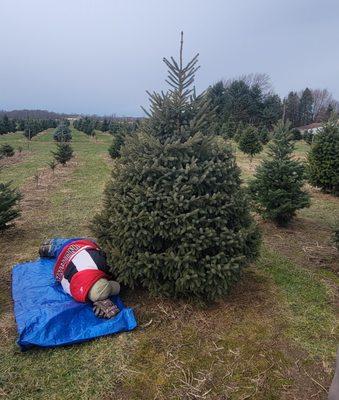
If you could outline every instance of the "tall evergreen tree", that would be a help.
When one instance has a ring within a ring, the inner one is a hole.
[[[263,125],[269,130],[278,120],[282,115],[282,105],[279,96],[263,90],[263,86],[259,84],[256,80],[252,81],[244,76],[242,78],[228,82],[224,86],[224,91],[219,90],[219,99],[223,93],[223,97],[219,102],[222,106],[223,111],[222,116],[222,121],[226,121],[232,118],[237,124],[240,122],[253,125],[257,127]]]
[[[240,171],[236,165],[234,155],[223,139],[208,132],[208,123],[210,106],[205,96],[195,96],[192,87],[197,66],[198,55],[184,66],[181,41],[179,61],[163,59],[169,70],[168,82],[172,88],[166,93],[150,94],[151,107],[145,132],[137,133],[128,137],[120,158],[105,191],[104,209],[94,220],[93,229],[107,255],[113,272],[117,279],[130,286],[141,285],[153,292],[176,296],[201,296],[205,298],[216,298],[227,292],[235,281],[239,279],[242,270],[258,253],[259,236],[257,228],[250,216],[246,199],[240,181]]]
[[[268,145],[270,150],[268,159],[265,159],[255,172],[254,178],[249,185],[249,189],[257,208],[258,212],[266,219],[271,220],[280,226],[284,226],[290,222],[294,216],[297,210],[309,206],[309,194],[303,191],[304,177],[304,167],[300,162],[292,158],[292,154],[294,146],[293,142],[289,139],[289,125],[280,121],[275,130],[272,142]]]
[[[300,125],[306,125],[310,124],[313,120],[313,96],[311,90],[307,87],[302,93],[299,104],[299,111]]]
[[[242,122],[248,124],[253,120],[253,115],[251,115],[251,109],[258,109],[258,104],[253,104],[253,98],[250,87],[244,81],[240,80],[236,80],[231,83],[225,90],[225,117],[230,119],[231,115],[237,123]]]
[[[285,120],[286,120],[290,121],[291,125],[292,128],[300,125],[300,108],[299,104],[300,102],[299,95],[295,92],[291,91],[288,95],[287,99],[285,99]]]
[[[261,114],[258,120],[258,124],[267,130],[272,128],[274,124],[276,124],[278,120],[282,118],[283,109],[281,100],[279,96],[274,94],[270,94],[264,98],[263,103],[261,109]]]
[[[222,81],[219,81],[207,90],[207,96],[210,102],[211,106],[215,113],[214,118],[214,123],[212,128],[214,134],[219,134],[222,130],[222,126],[224,119],[225,94],[225,89]]]

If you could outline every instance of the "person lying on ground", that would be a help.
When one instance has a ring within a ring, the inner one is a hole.
[[[93,303],[93,310],[96,316],[106,318],[112,318],[120,311],[109,298],[120,293],[120,286],[118,282],[114,281],[110,273],[110,269],[107,263],[106,256],[94,240],[85,238],[76,238],[70,239],[57,238],[45,240],[39,248],[39,257],[56,258],[54,270],[54,277],[61,285],[64,291],[79,302],[87,302],[89,301]]]

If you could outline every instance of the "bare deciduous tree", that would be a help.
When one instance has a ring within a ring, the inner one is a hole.
[[[249,74],[245,74],[238,76],[240,77],[224,80],[223,81],[225,87],[229,87],[231,83],[237,80],[240,80],[245,82],[248,86],[252,87],[256,85],[256,86],[261,87],[260,88],[264,94],[268,94],[272,92],[274,90],[273,89],[269,75],[265,73],[253,73]]]
[[[331,93],[326,89],[314,89],[312,90],[313,102],[313,120],[318,122],[323,120],[329,105],[334,105],[335,102],[333,98]]]

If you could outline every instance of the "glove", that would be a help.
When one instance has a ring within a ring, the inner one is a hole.
[[[96,316],[102,318],[110,319],[114,317],[115,315],[119,313],[120,310],[118,308],[111,300],[107,299],[105,300],[100,300],[93,303],[93,311]]]
[[[39,250],[39,254],[41,258],[49,258],[53,257],[52,250],[53,239],[46,239],[48,240],[44,240],[44,242],[40,245]]]

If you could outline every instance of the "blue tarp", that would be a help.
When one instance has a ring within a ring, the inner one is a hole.
[[[14,312],[17,324],[19,336],[18,343],[23,351],[33,346],[52,347],[83,342],[97,337],[134,329],[137,325],[133,310],[124,306],[118,295],[112,299],[121,312],[112,319],[102,319],[95,316],[90,303],[78,303],[65,293],[59,283],[55,281],[53,274],[55,259],[40,258],[35,261],[19,264],[14,267],[12,273],[12,294],[14,302]]]

